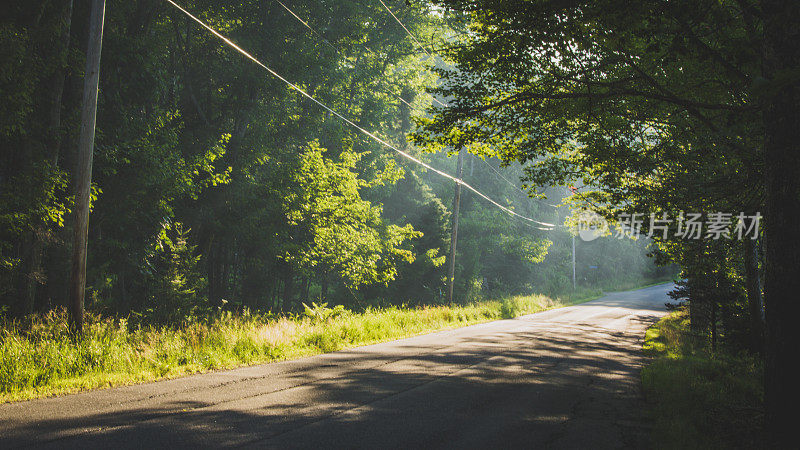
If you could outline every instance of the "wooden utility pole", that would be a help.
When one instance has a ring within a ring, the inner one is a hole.
[[[99,79],[99,71],[104,21],[105,0],[93,0],[90,22],[82,104],[80,133],[79,137],[75,197],[75,223],[72,256],[72,265],[69,292],[70,298],[68,307],[70,316],[71,327],[74,332],[79,333],[83,331],[84,300],[86,277],[86,265],[92,165]]]
[[[451,238],[450,255],[448,279],[448,289],[447,302],[449,303],[453,302],[454,279],[456,252],[459,217],[461,189],[461,183],[456,183],[453,207],[453,222]],[[457,171],[456,178],[460,181],[462,176],[463,162],[463,149],[459,149],[457,163]]]
[[[576,246],[575,237],[573,234],[572,239],[572,274],[573,290],[577,289],[576,288]]]
[[[573,291],[576,290],[576,243],[575,236],[573,233],[572,238],[572,275]],[[568,186],[566,189],[566,195],[575,194],[577,193],[577,189],[572,186]],[[574,231],[577,232],[577,230]]]

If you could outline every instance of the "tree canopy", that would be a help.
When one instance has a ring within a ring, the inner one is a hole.
[[[776,442],[789,442],[792,427],[780,413],[791,405],[789,392],[797,393],[788,377],[788,318],[797,313],[797,252],[800,248],[796,233],[800,196],[796,180],[800,164],[797,141],[800,52],[796,43],[800,9],[796,2],[735,0],[727,1],[481,1],[441,0],[433,2],[467,28],[445,48],[455,67],[439,70],[444,83],[435,91],[452,99],[447,107],[437,108],[433,117],[419,119],[423,128],[414,135],[418,144],[475,148],[480,153],[525,164],[526,179],[534,185],[549,182],[579,184],[573,203],[613,219],[621,213],[677,217],[683,212],[764,213],[763,245],[752,240],[696,243],[681,239],[659,239],[659,255],[681,264],[686,281],[675,297],[689,300],[695,324],[716,339],[720,320],[730,343],[749,332],[751,349],[758,351],[761,331],[761,272],[765,281],[767,389],[767,423]]]

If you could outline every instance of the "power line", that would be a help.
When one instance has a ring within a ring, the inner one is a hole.
[[[421,166],[455,182],[511,215],[546,228],[537,228],[546,231],[552,230],[555,225],[539,221],[522,215],[500,204],[460,179],[435,168],[406,152],[399,149],[390,143],[358,125],[338,112],[316,99],[301,88],[288,80],[223,35],[179,5],[172,0],[165,0],[170,4],[196,22],[215,36],[250,60],[293,89],[360,132],[364,134],[407,159]]]
[[[517,185],[509,180],[501,174],[502,173],[482,158],[479,158],[481,162],[482,162],[493,171],[502,179],[511,186],[517,189],[521,189]],[[549,207],[558,208],[558,206],[545,202],[541,199],[529,197],[531,199],[539,202]]]
[[[292,10],[285,4],[279,0],[274,0],[283,8],[296,19],[299,21],[315,35],[317,36],[339,53],[342,54],[341,50],[334,44],[333,44],[326,38],[320,33],[312,27],[310,25],[307,21],[303,20],[299,15]],[[373,53],[377,53],[368,46],[366,44],[360,43],[360,45],[370,52]]]
[[[279,0],[275,0],[276,4],[277,3],[297,20],[301,23],[315,35],[317,36],[324,42],[338,53],[343,56],[341,51],[333,44],[330,41],[320,34],[298,15],[288,7],[284,3]]]
[[[430,60],[434,61],[433,57],[428,51],[417,39],[403,23],[391,10],[383,1],[384,0],[379,0],[383,6],[395,20],[405,31],[407,34],[417,45],[428,57]],[[442,107],[447,107],[447,105],[439,100],[432,96],[432,99]]]
[[[300,16],[279,0],[275,0],[278,4],[303,25],[310,30],[312,34],[320,39],[344,58],[348,58],[339,47],[332,43],[306,21],[301,18]],[[380,0],[382,5],[405,31],[407,34],[430,59],[434,59],[428,51],[382,0]],[[480,161],[490,168],[498,176],[515,189],[520,189],[517,185],[509,180],[496,169],[482,158]],[[410,107],[413,106],[400,96],[392,92],[387,92]],[[539,199],[532,199],[550,207],[557,208],[557,206],[550,204]],[[444,107],[448,106],[432,96],[432,100]],[[363,47],[372,53],[376,53],[371,49],[365,45]]]
[[[278,4],[305,27],[315,36],[322,40],[326,44],[337,52],[341,56],[346,59],[347,57],[341,49],[326,38],[298,14],[280,0],[274,0]],[[381,1],[382,4],[409,35],[430,58],[431,56],[418,40],[413,36],[405,25],[389,9],[386,4]],[[509,180],[496,169],[482,158],[479,160],[492,170],[497,175],[516,190],[520,189],[517,185]],[[390,91],[384,91],[411,108],[414,107],[399,95]],[[557,208],[557,206],[550,204],[539,199],[534,198],[532,199],[550,207]],[[442,106],[448,106],[440,102],[433,96],[432,100],[436,101]],[[364,44],[364,48],[373,53],[375,52]]]
[[[281,1],[279,0],[274,0],[278,4],[305,27],[311,31],[312,35],[324,41],[328,46],[332,48],[341,56],[347,60],[347,56],[343,50],[326,38],[298,14]],[[386,90],[384,92],[393,97],[413,109],[413,105],[402,97],[402,96],[390,90]],[[368,46],[364,44],[360,45],[372,54],[378,54]],[[431,100],[436,100],[432,95]]]
[[[391,10],[384,2],[383,0],[378,0],[381,4],[404,30],[407,34],[430,59],[434,59],[431,54],[410,31],[404,24]],[[510,185],[516,189],[519,189],[516,185],[503,176],[500,172],[481,158],[481,161],[493,170],[496,174]],[[441,106],[445,107],[449,106],[433,97],[433,100]],[[542,201],[539,199],[534,199],[550,207],[557,208],[556,206]]]
[[[481,162],[482,162],[493,171],[495,172],[495,174],[503,180],[510,185],[515,188],[519,187],[514,183],[509,180],[504,176],[495,168],[490,164],[483,159],[484,158],[479,158]]]
[[[341,48],[334,44],[314,28],[298,14],[281,1],[279,0],[273,0],[277,3],[293,17],[312,33],[312,35],[320,39],[326,44],[337,52],[341,56],[346,59],[347,57],[341,49]],[[384,91],[406,105],[413,109],[413,105],[404,99],[402,96],[390,91]],[[362,46],[374,55],[376,53],[366,45]],[[401,26],[408,32],[408,30],[401,22]],[[430,97],[435,101],[436,101],[435,97]],[[411,37],[416,41],[416,40],[412,35]],[[386,4],[382,5],[386,8]],[[395,19],[399,21],[395,15]]]
[[[395,20],[405,31],[408,35],[427,56],[431,59],[433,59],[432,55],[428,51],[417,39],[403,23],[391,10],[382,0],[378,0],[383,6]]]
[[[312,34],[320,39],[335,51],[341,56],[347,60],[347,57],[341,49],[326,38],[309,24],[307,21],[303,20],[300,16],[279,0],[275,0],[279,5],[298,21],[303,24],[306,28],[310,30]],[[390,91],[383,91],[386,93],[393,96],[398,100],[405,104],[410,108],[414,108],[412,104],[398,95]],[[376,52],[364,44],[361,44],[365,49],[371,53],[376,54]],[[431,97],[434,101],[435,98]]]

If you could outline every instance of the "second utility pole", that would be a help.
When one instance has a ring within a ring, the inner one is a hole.
[[[576,288],[576,248],[575,237],[573,234],[572,239],[572,274],[573,290],[577,289]]]
[[[456,183],[454,199],[453,214],[453,224],[451,238],[450,257],[448,279],[448,289],[447,302],[452,304],[453,298],[455,265],[458,227],[461,190],[461,182],[463,163],[463,149],[459,149],[457,163],[457,169],[456,178],[460,181]]]

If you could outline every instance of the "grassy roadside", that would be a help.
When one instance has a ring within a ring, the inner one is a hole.
[[[249,365],[297,358],[505,318],[509,318],[581,303],[600,297],[604,291],[597,289],[580,289],[555,300],[542,295],[514,296],[499,300],[480,301],[469,305],[434,306],[417,308],[373,308],[360,312],[320,307],[308,309],[305,314],[293,316],[247,313],[240,314],[220,313],[212,317],[194,318],[178,326],[131,326],[125,319],[89,316],[84,337],[75,342],[70,338],[65,312],[54,312],[34,318],[25,328],[13,323],[0,324],[0,403],[46,397],[91,389],[139,383]],[[622,288],[637,289],[632,284]]]
[[[178,377],[190,374],[301,357],[499,319],[514,317],[591,300],[596,297],[574,295],[572,299],[553,299],[540,295],[510,297],[500,301],[484,301],[469,305],[438,306],[417,308],[376,308],[357,313],[340,308],[314,307],[297,316],[280,316],[245,313],[241,314],[221,313],[213,317],[194,319],[179,326],[165,327],[132,327],[123,319],[90,317],[85,335],[76,343],[70,338],[64,312],[54,312],[36,318],[24,329],[16,324],[7,324],[0,329],[0,403],[37,398],[91,389]]]
[[[644,344],[644,352],[653,359],[642,371],[643,385],[653,423],[653,446],[657,448],[677,449],[694,448],[762,448],[763,407],[762,367],[759,361],[748,355],[734,355],[721,350],[712,355],[706,346],[697,342],[690,333],[688,314],[684,311],[676,311],[661,320],[647,331]]]

